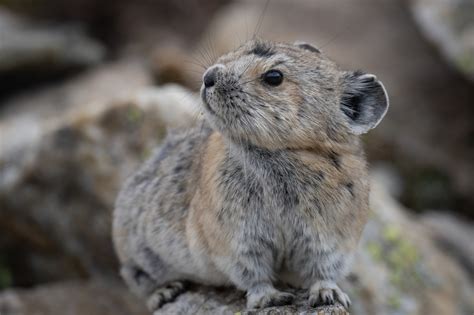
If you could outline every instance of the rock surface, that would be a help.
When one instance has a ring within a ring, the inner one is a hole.
[[[83,106],[88,108],[101,107],[114,100],[126,97],[151,84],[151,79],[143,64],[137,60],[129,58],[95,67],[71,79],[56,85],[33,90],[11,98],[3,102],[0,111],[0,151],[4,154],[9,150],[24,146],[28,142],[37,141],[46,126],[63,122],[66,116],[74,116]],[[89,110],[85,107],[84,111]]]
[[[64,315],[141,315],[150,314],[139,300],[130,294],[128,290],[119,283],[99,279],[91,281],[73,281],[57,283],[52,285],[45,285],[35,289],[27,290],[8,290],[0,294],[0,315]],[[153,315],[176,315],[180,314],[207,315],[213,314],[220,315],[255,315],[298,314],[331,315],[349,315],[341,306],[323,306],[315,308],[307,308],[303,293],[298,294],[298,302],[292,306],[274,307],[261,310],[245,310],[244,293],[234,290],[203,287],[194,287],[184,294],[178,297],[176,301],[166,305]]]
[[[139,301],[130,294],[120,283],[106,282],[101,280],[89,281],[91,282],[77,281],[73,281],[43,286],[29,290],[7,290],[0,295],[0,314],[5,315],[106,315],[144,315],[149,314]]]
[[[111,214],[116,194],[121,184],[130,173],[159,143],[168,127],[179,125],[180,120],[190,121],[187,110],[183,113],[182,106],[192,106],[194,101],[187,92],[174,85],[158,89],[146,89],[127,98],[87,104],[68,112],[60,119],[46,119],[37,124],[37,128],[30,137],[22,138],[20,147],[14,134],[23,131],[24,125],[4,125],[9,131],[5,133],[0,124],[0,225],[3,235],[18,247],[17,258],[32,266],[21,266],[24,276],[34,283],[55,280],[66,277],[81,277],[97,273],[116,274],[116,261],[110,240]]]
[[[474,229],[470,223],[447,213],[440,213],[433,212],[422,215],[421,219],[423,224],[428,227],[431,236],[438,245],[438,246],[458,260],[460,264],[464,266],[469,273],[472,279],[474,279]]]
[[[385,181],[376,172],[372,179],[371,206],[373,213],[365,229],[360,249],[354,265],[353,276],[349,278],[350,296],[358,296],[354,299],[353,314],[468,314],[473,311],[474,291],[466,270],[459,266],[446,251],[437,247],[426,228],[420,223],[418,218],[404,209],[388,192],[380,183]],[[366,295],[371,298],[365,300]],[[360,301],[362,308],[358,308]]]
[[[208,0],[204,1],[196,0],[177,1],[161,0],[136,0],[132,1],[126,0],[105,1],[89,0],[42,0],[41,3],[26,1],[11,1],[7,0],[2,2],[2,6],[6,7],[18,14],[27,15],[36,20],[53,21],[57,23],[63,23],[72,21],[86,26],[88,32],[108,45],[111,49],[112,54],[125,50],[133,46],[133,50],[139,46],[145,48],[149,45],[154,45],[178,38],[182,39],[187,42],[194,42],[205,27],[216,10],[230,1],[226,0]]]
[[[471,0],[414,0],[412,3],[412,9],[417,22],[425,35],[430,40],[438,47],[443,55],[455,66],[471,80],[474,82],[474,4]]]
[[[69,25],[49,26],[34,24],[19,18],[0,8],[0,93],[5,93],[21,84],[30,83],[35,80],[40,81],[88,66],[96,64],[104,58],[105,48],[98,42],[88,37],[77,27]]]

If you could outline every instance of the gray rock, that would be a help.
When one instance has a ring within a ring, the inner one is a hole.
[[[231,288],[214,288],[198,286],[181,295],[172,303],[166,304],[152,315],[187,314],[206,315],[210,314],[235,315],[275,315],[296,314],[307,315],[311,314],[324,315],[350,315],[341,305],[331,306],[322,306],[314,308],[308,306],[307,301],[307,293],[303,290],[286,289],[297,296],[293,305],[275,307],[271,307],[263,309],[245,309],[245,293]]]
[[[54,75],[61,74],[84,67],[96,64],[104,59],[105,47],[98,42],[86,36],[78,27],[70,25],[52,26],[37,25],[19,18],[0,8],[0,77],[2,84],[0,91],[5,92],[5,87],[11,87],[15,83],[19,84],[34,79],[40,81],[45,78],[49,78]]]
[[[122,285],[110,280],[97,279],[88,281],[71,281],[41,286],[34,289],[27,290],[23,289],[10,290],[0,293],[0,314],[5,315],[109,315],[141,315],[150,314],[140,302]],[[212,314],[221,315],[278,315],[290,314],[349,315],[341,306],[325,306],[314,308],[307,308],[305,302],[303,293],[297,293],[298,303],[292,306],[274,307],[261,310],[245,310],[245,301],[243,293],[232,289],[220,289],[204,287],[195,287],[186,293],[178,297],[173,303],[167,304],[153,315],[208,315]]]
[[[411,0],[411,7],[417,22],[424,35],[437,46],[446,59],[470,79],[474,81],[474,3],[470,0]]]
[[[6,238],[11,240],[18,253],[25,255],[22,260],[27,264],[23,273],[31,273],[32,283],[98,274],[116,275],[116,260],[110,238],[111,214],[116,194],[122,182],[159,143],[168,127],[179,124],[181,120],[187,121],[191,120],[181,108],[193,102],[188,93],[177,87],[170,86],[159,89],[146,89],[125,98],[87,104],[70,111],[59,119],[47,119],[37,123],[36,130],[18,144],[14,134],[23,132],[24,125],[5,124],[6,132],[0,127],[0,226]]]
[[[441,249],[449,253],[458,260],[460,264],[464,266],[469,273],[472,279],[474,279],[474,230],[471,223],[465,221],[448,213],[430,212],[421,216],[422,223],[429,228],[433,238]]]
[[[151,84],[151,78],[143,64],[135,59],[123,59],[115,62],[97,66],[61,83],[35,90],[24,92],[3,102],[0,108],[0,124],[1,132],[0,151],[4,156],[7,151],[24,146],[29,142],[38,141],[38,137],[46,130],[48,125],[56,125],[61,123],[69,116],[75,116],[83,107],[85,111],[94,111],[116,100],[122,99]]]
[[[0,314],[5,315],[106,315],[144,315],[148,314],[145,308],[120,283],[108,282],[101,280],[96,280],[92,281],[72,281],[46,285],[33,289],[27,290],[23,289],[11,290],[6,290],[0,294]]]

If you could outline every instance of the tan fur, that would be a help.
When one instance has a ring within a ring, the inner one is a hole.
[[[224,158],[223,152],[224,148],[224,143],[221,135],[217,133],[213,133],[208,139],[202,159],[202,169],[205,171],[199,182],[199,189],[193,200],[190,210],[189,224],[195,227],[203,242],[212,255],[229,255],[229,245],[230,241],[227,234],[217,221],[216,210],[223,205],[222,196],[219,195],[217,167],[219,166]]]

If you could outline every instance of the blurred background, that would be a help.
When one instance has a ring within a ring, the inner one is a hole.
[[[353,273],[343,285],[352,297],[354,314],[474,314],[474,0],[272,0],[263,14],[264,1],[241,0],[172,1],[158,0],[0,0],[0,314],[67,314],[87,315],[104,314],[147,314],[142,305],[120,282],[110,235],[111,215],[116,194],[122,182],[160,143],[168,127],[190,116],[178,112],[185,106],[196,106],[201,74],[216,58],[252,37],[263,15],[259,37],[290,42],[301,40],[314,44],[344,68],[374,73],[386,86],[392,103],[389,113],[379,127],[364,137],[372,175],[372,217],[366,229]],[[193,296],[163,310],[162,314],[179,313],[180,303],[197,303],[200,299],[237,313],[243,306],[242,297],[229,301],[219,289],[210,297],[208,292],[196,289]],[[194,313],[207,313],[199,307]]]

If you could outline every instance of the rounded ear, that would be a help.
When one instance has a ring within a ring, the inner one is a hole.
[[[322,52],[316,47],[308,43],[301,41],[297,41],[293,43],[300,48],[311,51],[311,52],[320,53]]]
[[[340,107],[347,119],[350,131],[354,134],[358,135],[363,134],[376,127],[384,117],[389,107],[389,101],[387,93],[382,83],[377,79],[375,75],[369,74],[365,74],[361,72],[351,72],[344,75],[344,90],[341,99]]]

